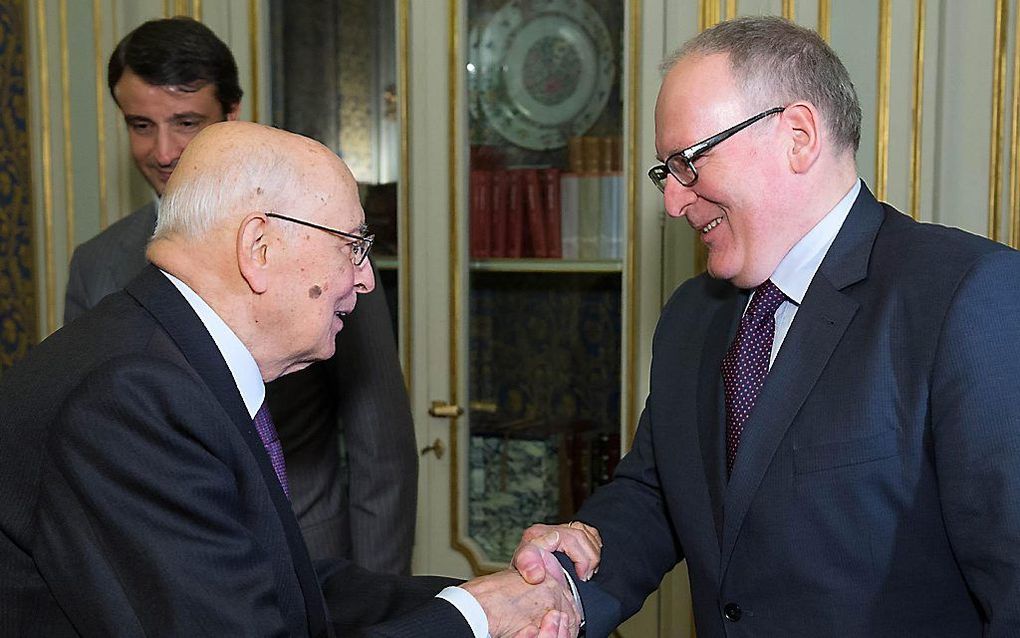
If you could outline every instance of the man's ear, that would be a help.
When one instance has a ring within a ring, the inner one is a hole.
[[[239,100],[238,102],[234,103],[224,115],[226,121],[235,121],[239,118],[241,104]]]
[[[800,101],[787,106],[781,115],[785,126],[790,136],[791,143],[788,148],[787,155],[792,172],[799,174],[806,173],[817,160],[821,154],[822,136],[822,126],[818,111],[811,103]]]
[[[258,212],[247,215],[242,221],[238,229],[236,243],[236,255],[241,275],[254,293],[261,294],[265,292],[268,286],[268,272],[269,248],[266,238],[267,219],[264,213]]]

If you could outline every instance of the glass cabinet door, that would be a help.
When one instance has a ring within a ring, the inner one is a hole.
[[[620,457],[624,251],[627,244],[622,151],[624,108],[622,94],[625,2],[621,0],[471,0],[467,2],[464,62],[467,119],[466,186],[467,269],[460,295],[466,316],[466,365],[467,417],[459,450],[467,460],[453,465],[453,472],[462,472],[465,521],[458,525],[473,564],[503,564],[510,559],[523,529],[535,521],[566,522],[595,487],[607,481]]]
[[[398,244],[398,199],[401,132],[398,109],[396,8],[394,3],[374,0],[309,0],[305,2],[270,1],[270,10],[273,125],[317,139],[343,158],[357,181],[367,223],[375,237],[371,257],[378,281],[387,294],[395,336],[399,334],[398,267],[401,255]]]

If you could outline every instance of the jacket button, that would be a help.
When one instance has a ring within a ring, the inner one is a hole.
[[[735,623],[740,620],[742,616],[742,610],[738,604],[730,602],[726,604],[723,610],[724,618]]]

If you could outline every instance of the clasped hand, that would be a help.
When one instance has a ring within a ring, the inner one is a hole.
[[[552,552],[561,550],[573,561],[577,575],[583,580],[589,579],[598,568],[602,544],[598,531],[577,521],[566,525],[535,525],[525,530],[512,562],[512,569],[476,579],[462,585],[484,608],[489,625],[489,633],[494,638],[510,637],[519,638],[570,638],[577,635],[582,617],[565,574]]]

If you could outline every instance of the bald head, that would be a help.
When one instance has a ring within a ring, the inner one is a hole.
[[[236,121],[212,124],[195,137],[181,157],[162,198],[156,230],[147,254],[150,262],[185,282],[225,321],[253,355],[266,381],[333,355],[335,336],[356,304],[357,294],[371,291],[375,284],[370,264],[354,256],[351,238],[363,233],[364,217],[353,177],[343,161],[323,145],[307,138],[261,125]]]
[[[356,184],[347,166],[331,151],[320,143],[305,137],[263,125],[247,122],[229,121],[211,125],[197,135],[182,155],[164,193],[154,237],[158,239],[175,236],[195,240],[224,224],[231,226],[250,212],[280,210],[303,198],[321,201],[337,196],[356,197]]]

